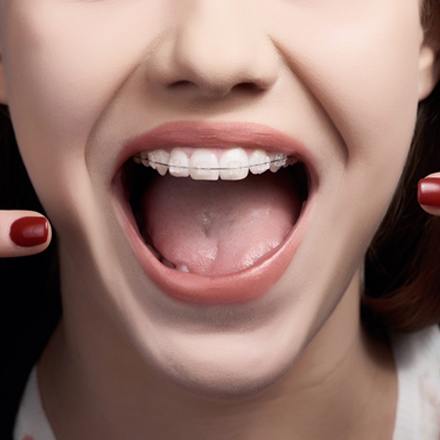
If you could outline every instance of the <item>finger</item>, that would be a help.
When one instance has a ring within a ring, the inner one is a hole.
[[[435,216],[440,216],[440,172],[436,172],[427,176],[423,179],[419,180],[418,185],[418,200],[421,207],[427,212]]]
[[[0,210],[0,257],[12,257],[32,255],[44,251],[50,243],[52,237],[52,233],[49,221],[45,217],[38,213],[33,211],[13,210]]]

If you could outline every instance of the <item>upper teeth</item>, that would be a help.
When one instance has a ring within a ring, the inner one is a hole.
[[[284,153],[268,153],[262,149],[250,150],[239,147],[234,147],[227,149],[218,149],[177,147],[169,151],[161,149],[142,152],[133,157],[134,161],[157,170],[162,176],[166,174],[168,169],[171,175],[177,177],[190,177],[195,180],[236,180],[244,179],[248,175],[249,171],[254,174],[260,174],[270,169],[274,173],[282,167],[296,163],[298,159],[293,156],[288,156]]]

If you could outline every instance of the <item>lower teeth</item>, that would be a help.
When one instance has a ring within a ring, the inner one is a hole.
[[[180,264],[177,266],[173,263],[168,260],[164,257],[151,245],[147,243],[145,244],[148,248],[163,265],[172,269],[176,269],[177,271],[189,273],[190,271],[187,265],[183,264]]]
[[[172,269],[174,269],[178,271],[183,272],[189,273],[190,271],[187,265],[183,264],[181,264],[177,266],[173,263],[168,260],[164,257],[161,257],[159,261],[166,266]]]
[[[186,273],[190,272],[188,267],[184,264],[182,264],[176,267],[177,270],[183,272],[188,272]]]

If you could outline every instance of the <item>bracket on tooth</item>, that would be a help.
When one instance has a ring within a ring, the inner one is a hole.
[[[266,165],[273,166],[285,167],[293,165],[298,162],[298,158],[294,156],[289,156],[282,158],[277,158],[271,161],[267,162],[263,162],[255,165],[258,166],[262,166]],[[153,161],[146,159],[142,159],[138,156],[134,156],[132,160],[136,163],[151,167],[155,170],[158,165],[163,166],[169,166],[169,164]],[[197,169],[206,170],[221,170],[230,169],[232,168],[209,168],[197,167]],[[185,166],[174,166],[177,168],[187,169],[191,169],[193,167]],[[234,169],[250,168],[248,166],[246,167],[237,167],[232,169]]]
[[[217,160],[214,155],[209,156],[209,153],[204,159],[199,165],[197,160],[190,165],[188,159],[182,161],[181,156],[179,159],[180,164],[175,163],[167,152],[162,150],[152,153],[143,152],[133,157],[133,161],[146,167],[154,168],[162,177],[169,171],[171,175],[178,177],[190,177],[194,180],[234,180],[241,180],[247,177],[249,173],[256,174],[261,174],[268,170],[274,173],[280,169],[295,164],[299,159],[294,155],[287,156],[285,153],[266,154],[260,150],[255,152],[258,155],[262,156],[260,162],[256,161],[255,156],[248,161],[241,162],[244,152],[239,150],[235,163],[239,166],[220,166],[222,162]],[[234,161],[228,163],[232,165]],[[265,157],[270,160],[264,160]],[[212,165],[209,166],[210,161]]]

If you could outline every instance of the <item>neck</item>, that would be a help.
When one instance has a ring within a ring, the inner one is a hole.
[[[329,318],[309,343],[284,376],[256,395],[226,400],[198,395],[173,383],[150,365],[104,317],[89,319],[67,319],[65,313],[38,363],[38,377],[43,405],[56,437],[61,439],[138,438],[140,433],[147,437],[169,440],[177,438],[218,440],[231,437],[241,440],[325,438],[362,439],[367,431],[369,438],[391,438],[394,425],[397,388],[394,362],[388,343],[375,341],[368,337],[359,322],[359,278],[355,277],[344,296]],[[381,428],[377,436],[372,436],[372,425]]]

